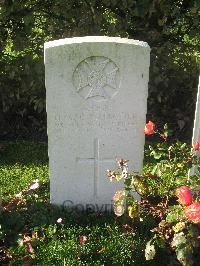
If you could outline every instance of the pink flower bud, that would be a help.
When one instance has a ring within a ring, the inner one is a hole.
[[[200,143],[198,141],[193,143],[193,147],[194,151],[199,151],[200,145]]]
[[[34,254],[34,250],[31,244],[32,243],[27,243],[27,251],[32,254],[33,252]]]

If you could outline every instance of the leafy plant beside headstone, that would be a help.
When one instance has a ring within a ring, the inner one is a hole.
[[[154,161],[155,166],[151,170],[151,167],[145,168],[142,174],[129,172],[128,167],[128,161],[122,159],[118,160],[118,169],[113,171],[109,169],[107,174],[111,181],[114,179],[117,181],[124,180],[124,190],[117,191],[113,197],[114,203],[114,211],[117,216],[121,216],[126,213],[131,218],[140,221],[150,216],[156,217],[157,227],[151,230],[153,234],[146,246],[145,253],[146,260],[150,260],[154,258],[158,249],[165,249],[170,255],[170,259],[174,266],[178,261],[182,265],[192,265],[199,259],[198,250],[200,243],[200,197],[198,188],[200,184],[199,178],[199,166],[200,161],[197,155],[200,147],[200,144],[197,140],[193,145],[192,150],[188,145],[177,142],[173,144],[167,143],[170,132],[165,124],[163,132],[156,131],[154,123],[150,121],[145,127],[144,134],[149,135],[158,134],[162,140],[162,142],[150,147],[146,155],[149,159]],[[198,170],[194,176],[188,176],[188,170],[195,166]],[[141,201],[135,200],[135,192],[141,196]]]

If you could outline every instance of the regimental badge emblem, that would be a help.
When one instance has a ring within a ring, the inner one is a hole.
[[[78,64],[73,74],[73,82],[76,90],[80,95],[82,97],[86,100],[90,99],[91,100],[98,101],[107,100],[113,98],[118,92],[120,84],[120,73],[119,68],[111,59],[101,56],[93,56],[85,59]]]

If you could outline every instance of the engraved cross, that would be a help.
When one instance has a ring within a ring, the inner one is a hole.
[[[113,159],[100,159],[100,153],[99,149],[100,145],[100,142],[98,138],[95,138],[94,141],[94,157],[92,158],[78,158],[75,160],[79,163],[92,163],[94,166],[94,197],[97,197],[97,185],[99,177],[100,169],[100,163],[112,163],[116,161]]]

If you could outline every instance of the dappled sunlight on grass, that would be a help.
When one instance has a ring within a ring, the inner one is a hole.
[[[149,220],[141,224],[136,222],[133,227],[133,221],[127,217],[117,217],[112,214],[72,212],[73,214],[61,207],[51,206],[49,199],[49,187],[48,166],[47,145],[22,142],[17,142],[13,143],[3,143],[4,148],[1,150],[0,167],[0,183],[2,191],[3,212],[0,217],[0,264],[7,265],[49,265],[142,265],[157,265],[153,262],[148,262],[144,263],[144,250],[147,239],[150,237],[150,230],[154,225],[154,220]],[[80,240],[81,235],[85,237],[86,241],[82,244]],[[60,217],[61,223],[57,222]]]
[[[26,188],[31,181],[38,179],[42,183],[49,183],[48,170],[48,165],[47,144],[37,144],[26,142],[0,142],[1,147],[0,156],[0,187],[3,200],[8,200],[12,198],[22,190]]]

